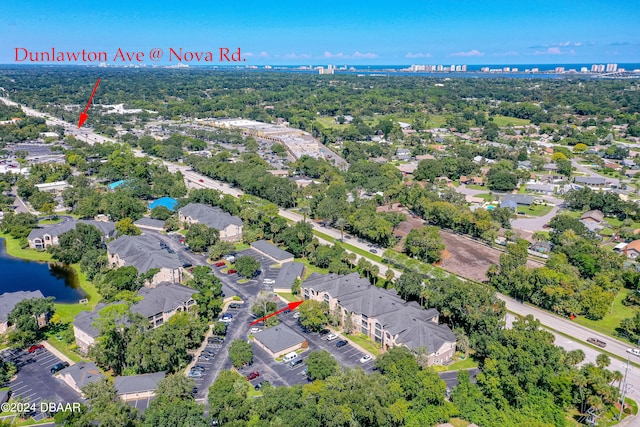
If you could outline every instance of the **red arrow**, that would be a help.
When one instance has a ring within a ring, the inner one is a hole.
[[[100,78],[98,78],[86,107],[84,111],[85,112],[80,113],[79,121],[78,124],[78,128],[80,128],[88,118],[87,112],[90,106],[96,91],[100,82]]]
[[[268,315],[253,321],[249,324],[252,326],[269,318],[283,312],[287,310],[295,310],[298,306],[304,302],[304,300],[293,302],[288,303],[288,306]]]

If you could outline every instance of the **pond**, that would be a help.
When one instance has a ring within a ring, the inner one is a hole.
[[[64,264],[31,261],[10,257],[6,252],[4,239],[0,239],[0,293],[20,291],[31,291],[40,290],[45,297],[54,296],[56,303],[76,303],[87,296],[80,287],[77,274],[72,268]]]

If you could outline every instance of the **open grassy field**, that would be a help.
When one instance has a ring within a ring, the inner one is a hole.
[[[543,216],[549,213],[553,208],[553,206],[541,205],[531,205],[530,207],[526,208],[520,208],[519,207],[518,212],[525,212],[526,215],[533,216]]]
[[[615,330],[623,319],[633,317],[637,311],[637,309],[623,305],[622,301],[631,290],[627,289],[622,289],[614,299],[613,310],[610,310],[604,318],[596,321],[587,319],[581,316],[576,318],[574,321],[579,324],[587,327],[604,334],[623,340],[625,339],[616,335]]]
[[[500,127],[503,127],[511,125],[514,126],[521,126],[530,124],[530,120],[526,119],[522,119],[498,115],[493,117],[493,122]]]

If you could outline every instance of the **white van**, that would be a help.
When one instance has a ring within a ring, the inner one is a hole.
[[[295,352],[290,352],[283,357],[283,361],[284,363],[288,363],[298,358],[298,354]]]

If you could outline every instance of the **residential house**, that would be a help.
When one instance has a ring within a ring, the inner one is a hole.
[[[554,194],[556,187],[555,185],[547,184],[532,183],[526,185],[526,190],[530,192],[535,192],[550,195]]]
[[[242,236],[243,222],[239,217],[230,215],[219,208],[199,203],[190,203],[179,210],[179,221],[183,227],[186,224],[203,224],[211,228],[218,230],[220,235],[220,240],[233,242],[242,240]]]
[[[604,215],[601,211],[597,210],[591,210],[586,212],[581,216],[580,220],[589,230],[594,232],[603,229],[602,221],[604,220]]]
[[[404,175],[402,176],[410,175],[414,174],[418,166],[418,162],[410,162],[412,163],[401,164],[396,166],[399,171]]]
[[[23,291],[9,292],[0,294],[0,334],[6,333],[10,328],[8,319],[9,315],[18,303],[22,301],[31,299],[44,298],[43,294],[38,290],[34,291]],[[37,320],[40,327],[46,326],[48,319],[49,313],[44,313],[39,316]]]
[[[402,161],[409,161],[411,158],[411,150],[402,148],[397,150],[396,155],[396,159]]]
[[[520,194],[509,194],[503,196],[501,200],[500,207],[505,208],[510,208],[516,210],[519,206],[525,207],[529,207],[534,203],[535,199],[533,196],[524,195]]]
[[[640,254],[640,240],[634,240],[626,245],[627,246],[623,249],[623,253],[629,258],[632,259],[637,259]]]
[[[155,391],[160,381],[165,378],[166,374],[165,372],[155,372],[157,373],[152,373],[137,375],[125,376],[121,376],[114,378],[114,387],[119,398],[126,402],[141,399],[149,399],[155,397]]]
[[[606,179],[602,177],[574,177],[574,183],[591,187],[592,188],[604,188],[607,184]]]
[[[64,218],[63,222],[47,226],[40,228],[36,228],[31,231],[28,236],[29,247],[33,249],[43,250],[51,246],[57,246],[59,243],[59,236],[67,231],[74,230],[78,223],[92,225],[100,231],[104,242],[115,236],[116,232],[114,223],[109,221],[79,220]]]
[[[543,165],[543,170],[548,171],[557,171],[558,169],[558,168],[557,164],[552,162],[553,163],[548,163]]]
[[[178,313],[190,311],[196,304],[192,296],[198,292],[194,289],[173,283],[162,283],[153,288],[142,287],[137,294],[143,298],[141,301],[137,302],[131,306],[131,311],[142,315],[149,320],[153,328],[156,328],[167,322],[172,316]]]
[[[552,248],[552,244],[550,242],[546,241],[536,241],[530,245],[529,250],[535,253],[540,254],[546,254],[550,253]]]
[[[332,313],[339,313],[343,327],[349,324],[354,325],[355,331],[361,332],[382,346],[383,350],[398,346],[405,346],[415,351],[426,349],[429,364],[441,364],[449,361],[455,352],[456,338],[448,326],[438,324],[439,312],[434,309],[424,309],[415,302],[406,302],[393,290],[382,289],[372,285],[356,273],[345,275],[313,273],[302,285],[303,298],[327,303]]]
[[[94,362],[89,362],[81,361],[59,371],[59,378],[74,390],[84,396],[82,392],[82,388],[87,385],[104,379],[105,377],[99,370]]]
[[[274,327],[268,328],[254,334],[254,342],[268,353],[271,357],[276,358],[297,350],[308,347],[308,343],[305,338],[286,325],[282,323]]]
[[[297,262],[287,262],[282,265],[279,271],[277,278],[275,280],[274,288],[274,292],[282,292],[291,293],[291,289],[293,284],[296,279],[301,279],[303,276],[305,267],[304,264]]]
[[[148,285],[153,286],[159,283],[164,282],[178,283],[182,281],[183,272],[182,267],[183,263],[175,253],[171,253],[167,250],[160,247],[160,240],[156,237],[145,234],[134,236],[125,235],[107,244],[108,263],[111,268],[115,268],[127,266],[135,266],[139,274],[144,274],[153,269],[160,269],[149,281]]]
[[[264,240],[259,240],[250,244],[253,250],[257,251],[259,253],[268,257],[278,263],[283,264],[289,262],[293,262],[294,258],[294,255],[277,247],[277,246],[271,243]]]

